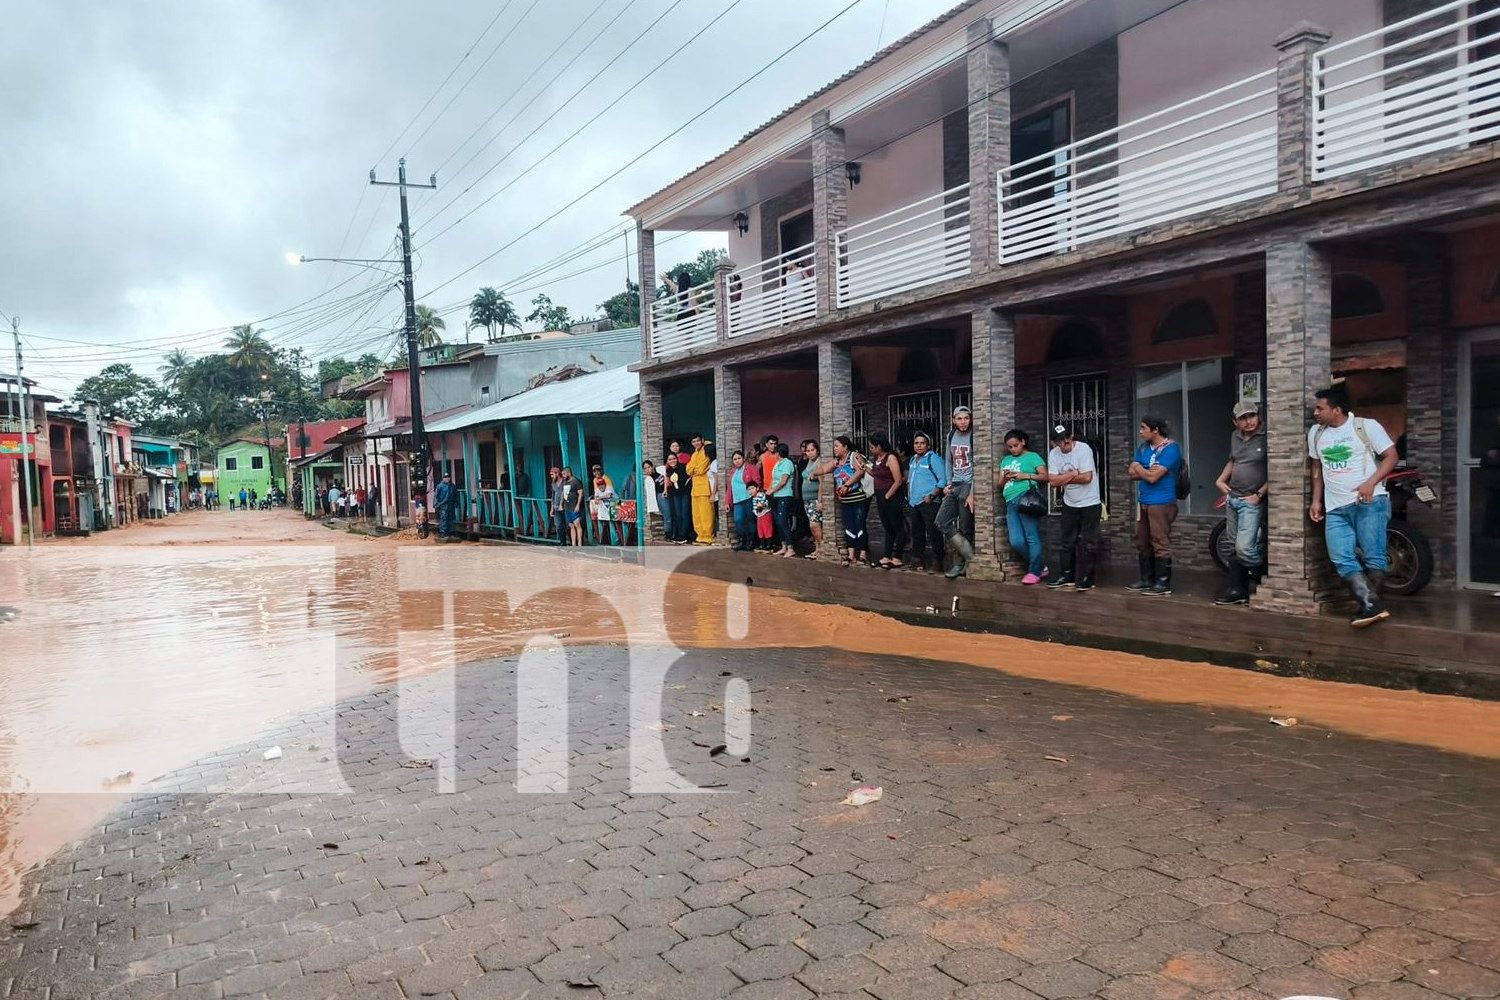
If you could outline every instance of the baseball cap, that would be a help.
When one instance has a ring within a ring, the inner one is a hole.
[[[1054,441],[1062,441],[1072,436],[1072,431],[1067,425],[1060,423],[1052,428],[1050,440]]]
[[[969,406],[959,405],[954,408],[952,412],[952,416],[965,415],[972,415]]]
[[[1244,400],[1240,400],[1235,406],[1232,411],[1234,420],[1245,416],[1259,413],[1259,409],[1257,404]]]

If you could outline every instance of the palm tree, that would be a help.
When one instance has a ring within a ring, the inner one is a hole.
[[[179,383],[193,362],[192,358],[185,350],[178,348],[170,352],[165,356],[163,364],[160,369],[163,383],[169,388],[177,389]]]
[[[243,324],[233,328],[224,345],[229,354],[229,366],[245,374],[256,375],[268,373],[274,350],[266,340],[263,331],[254,330],[251,324]]]
[[[443,341],[440,331],[445,329],[446,323],[432,307],[425,305],[416,305],[415,310],[416,327],[418,346],[425,348],[441,345]]]
[[[468,329],[478,326],[486,328],[489,340],[494,342],[496,326],[500,330],[502,337],[506,328],[513,326],[519,331],[521,327],[520,319],[514,307],[504,294],[491,287],[485,287],[480,289],[471,301]]]

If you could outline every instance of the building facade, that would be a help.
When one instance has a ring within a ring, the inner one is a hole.
[[[37,537],[53,534],[56,526],[53,498],[53,477],[47,402],[57,402],[56,397],[37,392],[34,381],[0,373],[0,544],[18,544],[26,539],[28,531],[34,531]],[[31,505],[26,503],[29,481]]]
[[[265,438],[241,437],[220,444],[217,450],[215,483],[223,507],[227,510],[232,499],[237,505],[240,492],[254,490],[259,498],[267,496],[272,487],[272,465],[274,452],[285,446],[282,438],[273,438],[268,442]]]
[[[636,205],[642,286],[655,287],[656,249],[675,231],[724,230],[731,258],[708,287],[680,290],[643,309],[641,407],[648,454],[671,437],[710,426],[723,451],[771,431],[788,440],[885,431],[901,447],[918,428],[942,437],[954,404],[973,408],[981,482],[991,481],[1004,430],[1023,427],[1042,448],[1051,423],[1070,422],[1102,457],[1110,550],[1124,558],[1134,526],[1127,468],[1140,415],[1162,412],[1185,447],[1195,486],[1176,528],[1179,562],[1208,566],[1207,534],[1218,520],[1212,483],[1227,456],[1230,408],[1241,397],[1259,402],[1267,423],[1272,489],[1268,534],[1271,568],[1256,604],[1314,614],[1332,590],[1319,528],[1307,520],[1306,431],[1312,392],[1341,377],[1359,413],[1380,418],[1440,496],[1411,516],[1433,543],[1437,586],[1500,587],[1500,104],[1500,0],[1144,0],[1127,6],[1102,0],[973,0],[928,24],[746,137],[739,145]],[[1009,558],[997,490],[977,490],[975,575],[1004,577]]]

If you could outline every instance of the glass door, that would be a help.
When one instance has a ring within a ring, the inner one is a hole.
[[[1460,572],[1463,586],[1500,591],[1500,329],[1475,332],[1469,339],[1462,358],[1460,410],[1459,517]]]

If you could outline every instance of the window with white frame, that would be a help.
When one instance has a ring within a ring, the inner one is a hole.
[[[251,469],[258,471],[264,469],[264,456],[251,456]]]
[[[1164,418],[1168,423],[1172,438],[1179,443],[1188,464],[1192,489],[1183,509],[1184,514],[1213,515],[1219,494],[1213,483],[1228,460],[1232,422],[1230,414],[1238,394],[1239,384],[1229,359],[1220,358],[1141,368],[1136,373],[1136,422],[1149,413]]]
[[[226,457],[224,460],[224,467],[225,471],[238,471],[237,457]]]

